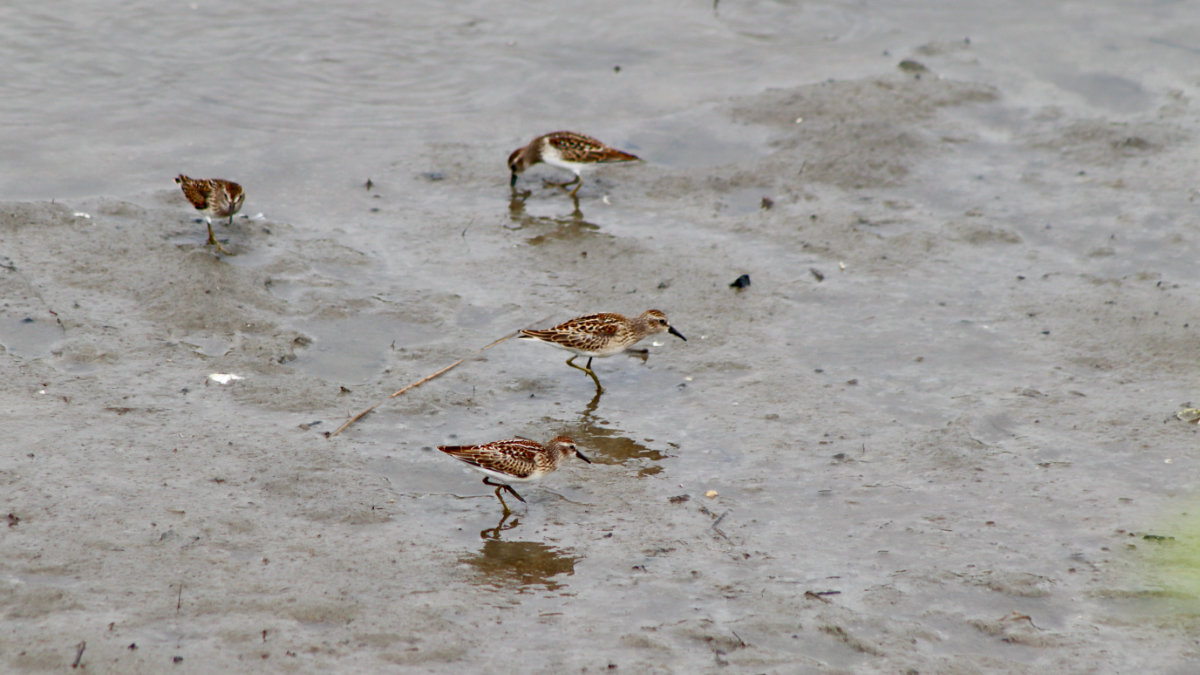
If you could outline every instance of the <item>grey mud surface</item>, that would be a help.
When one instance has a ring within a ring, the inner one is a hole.
[[[66,672],[78,655],[88,672],[777,673],[818,672],[1190,672],[1198,655],[1196,590],[1154,562],[1154,553],[1186,546],[1200,467],[1196,427],[1174,417],[1194,397],[1200,341],[1194,177],[1198,146],[1194,81],[1148,85],[1100,78],[1095,97],[1116,87],[1122,106],[1057,106],[962,39],[912,44],[866,73],[711,99],[680,126],[749,150],[701,160],[666,119],[619,121],[647,163],[591,173],[576,205],[529,176],[527,199],[510,199],[501,159],[536,128],[427,143],[377,175],[372,191],[341,175],[331,190],[353,225],[320,226],[320,213],[282,221],[251,189],[246,215],[216,229],[235,256],[215,256],[169,177],[135,195],[7,202],[0,206],[0,398],[7,441],[0,462],[0,671]],[[636,312],[660,307],[689,340],[656,339],[648,355],[597,360],[604,396],[546,346],[506,342],[379,408],[338,436],[326,435],[351,415],[518,327],[593,311]],[[478,476],[431,449],[435,444],[571,434],[596,463],[571,462],[540,485],[521,489],[529,501],[507,520]],[[745,272],[753,284],[739,292],[728,285]]]

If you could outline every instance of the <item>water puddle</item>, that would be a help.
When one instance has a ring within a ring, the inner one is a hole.
[[[434,336],[434,331],[418,324],[401,322],[389,317],[368,315],[364,316],[303,321],[295,328],[312,339],[312,344],[297,352],[297,358],[289,364],[311,375],[342,384],[355,384],[375,378],[388,364],[387,349],[409,347],[427,342]]]
[[[13,317],[4,315],[0,320],[0,344],[10,353],[23,358],[41,358],[48,355],[53,345],[64,337],[64,330],[56,319],[34,318],[30,316]]]

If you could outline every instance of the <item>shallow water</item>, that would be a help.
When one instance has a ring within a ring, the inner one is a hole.
[[[1155,566],[1159,528],[1191,538],[1171,512],[1196,492],[1195,428],[1172,417],[1194,392],[1197,313],[1194,290],[1195,23],[1184,5],[793,2],[513,6],[480,3],[176,5],[140,2],[111,7],[0,6],[0,144],[13,157],[0,184],[6,304],[0,323],[15,451],[0,467],[11,494],[3,568],[9,668],[62,670],[86,639],[86,662],[155,673],[176,654],[195,672],[269,669],[483,671],[516,657],[537,673],[610,667],[643,672],[954,671],[1169,669],[1192,657],[1194,598]],[[596,311],[634,312],[662,308],[689,340],[648,339],[649,354],[596,360],[603,396],[553,348],[511,341],[472,353],[514,329]],[[570,434],[596,463],[568,462],[507,518],[479,476],[432,449],[433,445]],[[576,202],[539,182],[556,171],[541,166],[521,177],[529,197],[510,194],[504,157],[537,134],[564,127],[593,134],[647,161],[590,172]],[[249,193],[243,216],[216,230],[238,255],[216,258],[171,179],[179,172],[239,180]],[[466,356],[462,366],[393,400],[387,395]],[[324,435],[374,402],[379,408],[337,437]],[[242,374],[234,385],[211,384],[209,373]]]

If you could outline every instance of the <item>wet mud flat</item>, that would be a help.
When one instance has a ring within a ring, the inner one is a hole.
[[[1114,119],[1078,118],[1054,106],[1026,107],[998,87],[930,72],[962,51],[927,49],[926,64],[733,99],[715,113],[724,125],[752,125],[767,139],[759,156],[700,171],[647,165],[604,172],[582,188],[578,205],[550,189],[513,201],[488,145],[461,164],[438,163],[383,179],[449,204],[445,221],[413,215],[398,199],[376,205],[405,239],[371,251],[272,219],[240,218],[217,233],[237,255],[216,256],[174,190],[74,203],[8,203],[0,206],[6,447],[0,467],[8,523],[0,542],[1,658],[10,671],[62,671],[76,660],[97,672],[505,672],[515,664],[533,672],[1062,672],[1172,669],[1196,657],[1194,598],[1153,561],[1156,551],[1185,544],[1177,517],[1195,493],[1197,429],[1173,416],[1194,395],[1197,316],[1192,185],[1183,174],[1195,150],[1195,113],[1186,97],[1166,95],[1151,112]],[[650,356],[597,360],[603,396],[554,349],[508,342],[380,408],[338,436],[325,435],[352,414],[519,326],[578,310],[634,312],[660,307],[690,339],[650,345]],[[506,519],[488,487],[431,446],[519,435],[542,439],[570,434],[596,463],[564,466]]]

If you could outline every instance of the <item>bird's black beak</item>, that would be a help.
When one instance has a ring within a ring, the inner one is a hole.
[[[687,341],[686,337],[683,335],[672,326],[668,326],[668,331],[669,333],[676,336],[684,341]]]
[[[510,188],[514,188],[518,178],[518,174],[514,171],[511,175],[510,184]]]
[[[577,449],[575,450],[576,454],[579,458],[588,463],[592,463],[592,461]]]

